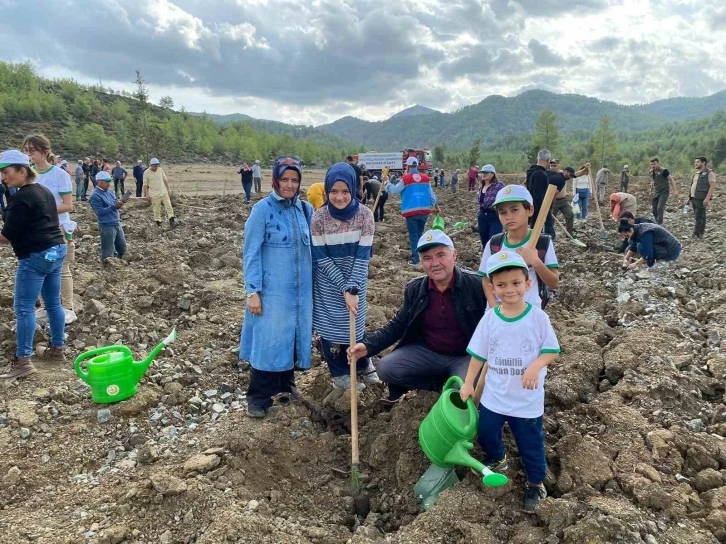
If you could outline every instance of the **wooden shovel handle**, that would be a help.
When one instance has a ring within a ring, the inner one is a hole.
[[[357,373],[357,360],[353,357],[350,362],[350,398],[351,420],[351,430],[352,466],[356,468],[359,464],[358,418]],[[350,318],[350,348],[356,345],[356,318],[352,311],[349,312]]]
[[[379,191],[375,199],[374,204],[372,210],[375,213],[379,200],[383,191],[383,185],[379,190]]]
[[[558,190],[557,186],[549,184],[543,201],[538,211],[538,213],[527,247],[534,249],[541,233],[547,217],[550,212],[553,201]]]
[[[595,202],[598,218],[601,226],[601,230],[605,230],[599,203],[598,195],[597,192],[596,187],[588,171],[588,178],[589,178],[592,195]]]

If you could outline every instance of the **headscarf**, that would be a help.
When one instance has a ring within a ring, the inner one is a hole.
[[[287,169],[292,169],[298,172],[300,180],[300,186],[291,201],[294,205],[300,193],[300,187],[302,184],[302,173],[300,157],[294,156],[287,156],[278,157],[273,165],[272,174],[272,182],[273,188],[276,194],[281,197],[279,179]]]
[[[330,167],[325,176],[325,190],[328,201],[327,209],[333,218],[342,221],[346,221],[352,218],[358,212],[359,203],[357,196],[357,174],[351,165],[345,162],[340,162]],[[338,181],[342,181],[347,185],[351,195],[351,202],[342,210],[337,208],[330,203],[329,198],[329,194],[333,186]]]

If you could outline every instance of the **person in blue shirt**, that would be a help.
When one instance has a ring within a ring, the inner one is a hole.
[[[112,256],[122,258],[127,248],[125,237],[121,224],[119,210],[124,206],[125,202],[117,199],[116,194],[108,188],[114,180],[108,172],[102,171],[95,176],[96,188],[88,200],[98,219],[98,226],[101,243],[101,262],[102,268],[106,259]]]

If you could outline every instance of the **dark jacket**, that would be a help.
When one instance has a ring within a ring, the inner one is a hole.
[[[533,202],[534,213],[529,222],[533,225],[536,220],[540,207],[541,208],[549,183],[548,174],[546,169],[540,165],[534,164],[526,171],[526,187],[532,196]]]
[[[646,223],[656,223],[651,219],[645,216],[635,218],[635,225]],[[623,241],[621,246],[619,250],[620,253],[624,253],[628,248],[630,244],[630,240],[626,238]]]
[[[422,326],[422,314],[428,305],[429,299],[428,276],[423,276],[411,280],[405,287],[403,304],[394,317],[380,329],[365,336],[363,343],[366,347],[370,356],[378,354],[398,342],[397,348],[410,343],[422,343],[425,332]],[[483,291],[481,277],[476,274],[462,270],[458,266],[454,268],[455,280],[452,296],[455,310],[461,330],[470,339],[486,309],[486,299]]]
[[[145,169],[144,167],[140,165],[136,165],[133,169],[133,177],[138,181],[139,181],[143,182],[143,178]]]
[[[660,225],[653,223],[644,223],[634,225],[633,233],[630,238],[630,245],[629,249],[634,252],[640,251],[641,256],[647,261],[648,266],[652,266],[656,261],[663,260],[675,260],[679,255],[682,249],[680,242],[668,231]]]

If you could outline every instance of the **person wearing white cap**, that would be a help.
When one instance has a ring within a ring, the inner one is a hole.
[[[620,179],[620,192],[627,193],[628,191],[628,187],[630,179],[630,174],[629,167],[626,163],[622,169]]]
[[[109,190],[110,184],[113,180],[111,175],[106,172],[99,172],[96,176],[97,186],[90,198],[89,202],[98,219],[98,227],[101,245],[101,266],[103,267],[107,258],[115,256],[120,259],[125,254],[127,246],[124,233],[121,224],[119,211],[125,203],[123,200],[118,200],[114,191]]]
[[[51,149],[50,141],[43,135],[39,134],[27,136],[23,143],[23,149],[28,153],[38,173],[36,182],[49,190],[55,198],[60,226],[68,246],[61,273],[61,299],[65,312],[66,324],[74,323],[77,319],[74,309],[74,299],[73,278],[70,266],[75,263],[75,244],[72,235],[78,225],[69,217],[73,209],[73,186],[69,174],[64,170],[49,163],[48,159]]]
[[[527,248],[532,232],[529,226],[529,221],[534,212],[532,195],[522,186],[513,184],[505,187],[498,192],[494,204],[505,231],[492,237],[485,246],[478,273],[483,277],[482,284],[490,309],[500,303],[487,276],[487,263],[490,257],[500,251],[518,252],[529,266],[529,277],[532,287],[525,296],[525,301],[535,306],[544,308],[552,295],[551,291],[559,286],[559,266],[552,241],[549,235],[541,233],[534,249]]]
[[[254,188],[254,192],[257,194],[261,193],[262,173],[261,171],[260,160],[256,160],[252,168]]]
[[[454,374],[464,379],[469,363],[466,348],[478,322],[484,314],[486,303],[479,276],[456,266],[457,254],[452,241],[442,230],[433,229],[424,233],[416,245],[426,275],[412,280],[405,287],[403,304],[393,318],[381,328],[364,336],[349,352],[358,359],[379,354],[398,342],[397,347],[389,354],[381,358],[376,367],[379,378],[388,384],[389,400],[395,401],[408,390],[420,389],[440,392],[445,381]]]
[[[409,157],[406,161],[406,172],[398,182],[388,184],[388,194],[401,194],[401,214],[405,219],[410,241],[411,257],[408,264],[414,266],[419,263],[419,254],[417,250],[417,243],[423,234],[432,207],[437,210],[437,199],[430,184],[430,177],[418,171],[418,160],[414,157]]]
[[[160,228],[162,226],[161,213],[161,206],[163,203],[171,227],[175,228],[175,222],[174,213],[170,199],[172,191],[165,172],[160,167],[160,161],[156,158],[151,158],[149,168],[144,173],[144,197],[151,201],[155,221]]]
[[[67,247],[60,227],[56,202],[52,193],[40,185],[35,183],[36,173],[30,166],[30,158],[17,150],[8,150],[0,153],[0,171],[5,185],[17,189],[3,215],[4,221],[0,237],[0,244],[10,244],[18,260],[15,282],[13,306],[16,317],[16,352],[9,371],[0,376],[1,380],[14,380],[36,372],[32,359],[34,340],[37,325],[35,306],[38,297],[42,296],[48,316],[50,331],[50,347],[36,357],[54,362],[64,360],[64,340],[65,316],[61,301],[61,272],[67,251]],[[48,153],[43,156],[47,164]]]
[[[138,198],[142,196],[143,188],[143,180],[145,169],[143,165],[143,160],[139,159],[133,169],[132,174],[135,180],[136,186],[136,197]]]
[[[532,289],[527,263],[516,251],[504,250],[487,258],[485,266],[494,291],[501,303],[481,319],[466,349],[471,357],[464,384],[460,391],[461,400],[465,401],[474,395],[476,380],[484,378],[486,384],[480,401],[477,439],[486,456],[485,465],[496,472],[508,469],[508,461],[502,437],[503,425],[507,423],[514,437],[526,477],[524,500],[524,511],[531,514],[547,495],[543,483],[547,470],[545,455],[543,420],[545,394],[544,384],[548,366],[559,356],[560,348],[555,332],[546,313],[525,300],[525,293]]]

